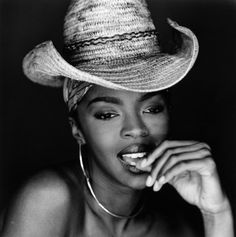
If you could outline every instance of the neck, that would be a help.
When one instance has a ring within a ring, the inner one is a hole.
[[[116,219],[126,219],[134,217],[140,210],[140,205],[141,191],[136,191],[131,189],[119,187],[113,183],[108,181],[108,183],[104,182],[101,177],[95,181],[92,180],[87,184],[94,199],[96,206],[99,206],[103,212],[107,212],[105,213],[112,218],[113,217]],[[115,202],[114,200],[115,197]]]
[[[122,184],[118,182],[107,174],[98,169],[92,169],[93,165],[85,165],[89,168],[88,172],[85,171],[83,163],[82,155],[80,153],[80,163],[81,167],[84,172],[85,177],[90,177],[86,179],[87,183],[86,185],[88,188],[87,193],[90,206],[101,218],[111,219],[109,220],[115,222],[119,220],[126,219],[132,219],[128,217],[134,217],[135,213],[140,212],[140,200],[142,191],[133,189]]]
[[[127,228],[129,224],[135,217],[135,216],[139,214],[141,210],[140,207],[136,208],[138,201],[140,198],[140,192],[134,195],[134,192],[130,193],[116,190],[113,188],[107,190],[105,186],[98,183],[93,182],[93,186],[95,187],[96,191],[92,188],[92,184],[87,179],[87,184],[90,190],[90,198],[88,198],[89,205],[97,217],[101,221],[106,225],[108,230],[112,233],[116,233],[121,236]],[[113,200],[115,196],[115,201]]]

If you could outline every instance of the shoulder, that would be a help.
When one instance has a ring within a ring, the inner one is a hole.
[[[56,236],[60,236],[59,233],[63,233],[65,224],[71,203],[71,194],[69,185],[65,181],[58,173],[52,170],[48,170],[40,173],[31,178],[20,190],[16,196],[11,206],[8,211],[4,227],[4,236],[15,236],[16,232],[18,236],[42,236],[46,237],[53,233]]]
[[[47,197],[49,193],[51,195],[56,195],[59,197],[64,197],[68,195],[68,188],[64,180],[59,176],[55,170],[44,170],[46,171],[42,171],[34,176],[29,180],[27,182],[21,190],[21,194],[24,196],[28,197],[37,198],[37,195],[39,195],[42,197]],[[55,201],[59,200],[61,199],[57,199]],[[60,194],[59,196],[57,195]]]

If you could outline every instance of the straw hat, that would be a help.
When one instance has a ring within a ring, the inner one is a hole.
[[[73,0],[65,17],[64,32],[64,51],[63,58],[50,40],[38,45],[26,55],[23,61],[23,68],[24,72],[29,79],[40,84],[49,86],[58,87],[62,86],[65,78],[92,83],[102,86],[115,89],[121,89],[140,92],[148,92],[161,90],[169,87],[177,83],[186,75],[193,65],[196,59],[198,52],[198,42],[196,37],[190,29],[180,26],[175,22],[168,19],[169,24],[180,33],[182,40],[182,45],[178,48],[174,54],[163,53],[160,47],[157,33],[144,0]]]

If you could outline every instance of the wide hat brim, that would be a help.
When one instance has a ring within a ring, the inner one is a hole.
[[[23,70],[25,74],[30,80],[43,85],[55,87],[59,87],[63,85],[65,77],[74,80],[87,82],[113,89],[117,89],[141,92],[149,92],[162,90],[171,87],[183,79],[192,67],[197,57],[199,49],[198,40],[192,31],[186,27],[180,26],[175,22],[168,19],[169,24],[175,29],[181,33],[182,41],[181,47],[177,50],[175,54],[159,53],[157,55],[139,60],[134,64],[130,64],[128,63],[122,66],[114,67],[102,67],[90,65],[80,67],[80,65],[75,67],[68,63],[58,52],[51,41],[47,41],[37,46],[24,57],[23,64]]]

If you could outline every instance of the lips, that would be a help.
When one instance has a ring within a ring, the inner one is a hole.
[[[120,157],[122,160],[123,161],[133,166],[136,166],[136,163],[141,160],[145,158],[146,158],[148,153],[146,152],[140,152],[136,153],[127,153],[120,156]]]
[[[146,158],[147,158],[148,154],[153,150],[153,146],[144,144],[134,144],[127,147],[120,152],[119,152],[117,156],[120,161],[121,161],[123,165],[130,168],[134,168],[138,162]]]

